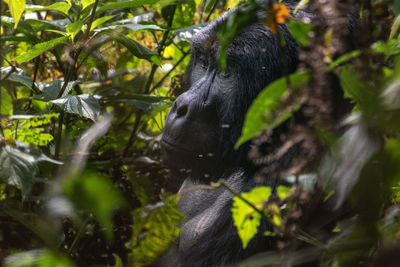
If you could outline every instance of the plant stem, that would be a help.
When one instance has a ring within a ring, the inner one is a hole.
[[[64,111],[61,111],[60,114],[58,124],[57,134],[56,141],[55,155],[55,159],[59,159],[60,148],[61,146],[62,132],[62,128],[64,117]]]

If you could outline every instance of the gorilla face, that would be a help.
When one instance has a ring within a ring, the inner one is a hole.
[[[238,167],[246,164],[246,144],[236,152],[233,147],[240,135],[246,113],[253,100],[264,87],[274,80],[282,76],[283,71],[280,49],[274,35],[263,25],[259,23],[249,26],[235,38],[227,51],[227,65],[226,69],[219,68],[217,62],[219,44],[217,34],[227,14],[202,30],[193,37],[191,49],[192,54],[190,63],[186,71],[183,85],[186,91],[177,98],[167,117],[162,139],[162,152],[164,161],[171,169],[195,173],[201,176],[205,174],[219,174],[224,170],[232,166]],[[295,69],[297,45],[290,36],[285,26],[281,29],[288,43],[285,51],[288,56],[287,64],[290,69]]]

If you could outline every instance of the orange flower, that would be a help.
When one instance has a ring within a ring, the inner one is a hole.
[[[264,21],[264,25],[265,25],[270,28],[273,33],[277,32],[276,31],[276,24],[280,24],[285,23],[287,19],[290,15],[290,11],[285,4],[277,3],[273,3],[272,7],[268,12],[268,16],[266,20]]]
[[[287,8],[285,4],[283,4],[273,3],[273,7],[275,20],[276,23],[281,24],[286,22],[287,18],[289,18],[290,14],[290,10]]]

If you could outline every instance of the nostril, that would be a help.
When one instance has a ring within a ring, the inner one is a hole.
[[[179,117],[183,117],[187,114],[188,108],[188,106],[186,105],[182,105],[184,106],[180,106],[177,110],[177,115],[178,119]]]

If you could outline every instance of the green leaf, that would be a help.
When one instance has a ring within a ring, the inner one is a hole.
[[[57,99],[59,93],[64,84],[64,81],[60,80],[53,80],[55,81],[35,83],[36,84],[38,88],[43,94],[43,100],[48,101]],[[62,97],[66,96],[72,89],[75,85],[79,84],[81,82],[78,80],[76,81],[70,81],[67,85],[63,93]]]
[[[145,59],[159,66],[161,65],[161,61],[157,53],[152,51],[145,47],[140,44],[139,43],[123,34],[116,32],[112,32],[109,36],[117,41],[123,45],[134,55],[139,58]]]
[[[75,36],[82,30],[83,24],[81,21],[76,21],[66,26],[66,30],[67,32],[70,36],[72,41],[74,41]]]
[[[106,4],[102,6],[96,11],[96,15],[107,10],[116,9],[131,8],[140,6],[145,5],[153,5],[160,1],[161,0],[130,0],[132,1],[118,2],[106,3]]]
[[[10,12],[15,22],[14,28],[16,29],[18,25],[20,19],[25,9],[26,1],[24,0],[8,0],[4,1],[8,4],[10,11]]]
[[[236,150],[243,143],[260,134],[263,130],[272,129],[290,117],[292,112],[298,109],[300,105],[293,107],[291,111],[277,117],[275,113],[280,107],[279,101],[287,94],[287,81],[286,77],[282,77],[269,85],[262,91],[254,101],[252,105],[247,112],[245,122],[242,130],[242,134],[235,146]],[[297,88],[304,84],[309,79],[309,75],[304,73],[296,73],[289,76],[290,84],[291,88]]]
[[[68,15],[68,12],[71,7],[72,6],[68,3],[64,2],[58,2],[48,6],[35,6],[27,8],[27,10],[34,11],[57,11],[62,13],[63,14]]]
[[[283,186],[282,187],[281,185],[277,187],[277,194],[280,199],[283,200],[290,196],[292,193],[293,195],[294,189],[289,187]]]
[[[177,203],[180,197],[171,197],[163,203],[161,202],[153,206],[148,206],[135,210],[133,215],[132,240],[132,252],[129,256],[130,266],[148,266],[156,259],[165,253],[176,240],[179,237],[180,229],[178,225],[184,221],[184,216],[178,211]]]
[[[92,30],[96,28],[106,22],[116,16],[114,15],[112,16],[107,16],[101,17],[93,21],[92,26],[91,24],[91,29],[89,30]]]
[[[328,66],[328,71],[331,71],[338,66],[343,63],[353,58],[357,57],[362,53],[358,50],[354,50],[350,52],[343,55],[338,58]]]
[[[4,267],[51,267],[49,266],[58,267],[75,267],[75,265],[66,257],[62,254],[53,251],[41,250],[33,250],[29,251],[26,251],[12,254],[6,258]]]
[[[40,43],[37,44],[32,47],[32,49],[25,53],[13,59],[16,61],[20,64],[30,60],[51,49],[58,45],[63,44],[67,44],[68,42],[68,38],[66,37],[59,37],[46,42]]]
[[[375,43],[371,46],[371,49],[375,52],[384,54],[388,57],[393,55],[400,54],[400,40],[398,39],[390,39],[387,41],[379,41]]]
[[[397,15],[397,16],[393,23],[390,34],[390,39],[395,38],[393,37],[397,34],[400,27],[400,15]]]
[[[96,0],[81,0],[82,5],[82,9],[84,9],[89,6],[93,4],[95,1]]]
[[[106,237],[110,240],[112,236],[113,230],[112,216],[115,209],[120,208],[125,205],[122,197],[119,191],[116,189],[111,180],[101,176],[93,172],[84,172],[83,174],[67,179],[63,185],[64,191],[68,198],[71,199],[76,206],[84,210],[88,213],[93,213],[96,217],[98,221],[105,230]]]
[[[6,145],[0,147],[0,178],[6,183],[11,185],[20,186],[23,196],[26,196],[30,192],[35,180],[38,169],[37,169],[35,157],[16,148]]]
[[[312,24],[308,24],[293,20],[288,20],[288,27],[291,34],[302,46],[307,46],[309,43],[309,38],[308,34],[312,29]]]
[[[299,9],[300,9],[310,1],[308,0],[301,0],[297,5],[293,13],[296,14]]]
[[[359,74],[358,74],[353,66],[349,64],[349,65],[344,66],[340,74],[340,82],[343,89],[346,97],[349,97],[355,101],[359,106],[363,112],[363,115],[369,118],[374,115],[376,110],[380,106],[380,101],[378,101],[381,89],[374,84],[370,83],[364,79],[361,79]]]
[[[238,196],[233,197],[232,217],[243,245],[243,249],[245,249],[250,241],[256,234],[262,218],[261,214],[252,207],[245,202]],[[263,203],[267,202],[273,190],[269,187],[256,187],[249,192],[240,194],[241,197],[251,203],[253,206],[261,208]]]
[[[58,106],[67,113],[71,113],[83,116],[92,120],[96,121],[98,116],[100,113],[100,106],[97,99],[93,96],[88,94],[84,94],[80,95],[68,95],[64,97],[50,101]]]
[[[29,77],[25,75],[23,70],[18,68],[15,69],[17,70],[13,72],[9,75],[8,76],[6,80],[18,83],[32,89],[32,85],[33,81],[32,78]],[[4,67],[0,69],[1,71],[1,77],[3,77],[7,75],[11,70],[12,72],[12,67]]]
[[[13,110],[12,97],[4,87],[1,87],[0,96],[0,115],[11,115],[13,114]]]

